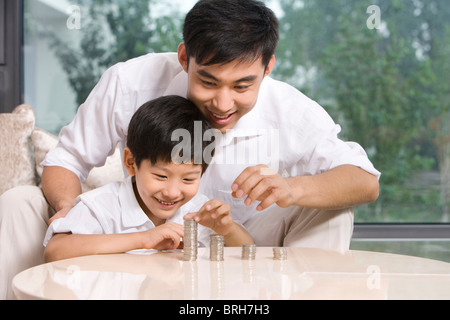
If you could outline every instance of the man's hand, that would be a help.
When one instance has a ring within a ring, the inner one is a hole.
[[[351,165],[343,165],[317,175],[283,178],[273,170],[263,165],[248,168],[238,177],[231,187],[234,197],[241,199],[247,196],[245,203],[248,207],[256,201],[261,201],[256,210],[261,211],[275,204],[282,208],[296,206],[326,210],[337,210],[373,202],[379,197],[379,182],[376,176],[358,167]]]
[[[52,217],[49,219],[48,224],[49,225],[56,220],[62,218],[64,218],[69,212],[73,207],[69,206],[68,206],[66,207],[65,207],[59,211]]]
[[[257,201],[261,201],[257,208],[258,211],[262,211],[276,203],[279,207],[286,208],[292,206],[294,203],[292,189],[289,183],[288,179],[282,177],[272,169],[264,165],[255,166],[247,168],[235,181],[232,186],[233,197],[240,199],[244,198],[247,194],[245,201],[245,205],[250,206]]]
[[[74,205],[76,198],[82,193],[82,189],[80,181],[76,175],[67,169],[59,167],[44,167],[42,178],[42,187],[44,195],[49,204],[57,213],[49,220],[48,224],[51,224],[54,220],[65,217]]]

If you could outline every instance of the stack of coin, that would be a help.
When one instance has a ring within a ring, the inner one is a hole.
[[[256,245],[254,244],[247,244],[242,246],[242,260],[255,260],[256,254]]]
[[[274,260],[287,260],[287,248],[281,247],[277,248],[273,248]]]
[[[198,248],[197,241],[198,224],[193,220],[185,220],[184,225],[184,253],[183,260],[186,261],[196,261],[197,259]]]
[[[210,238],[210,260],[213,261],[223,261],[224,259],[224,237],[220,235],[211,235]]]

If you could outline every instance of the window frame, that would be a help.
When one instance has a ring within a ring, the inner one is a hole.
[[[437,241],[445,241],[450,240],[450,224],[444,223],[356,223],[354,227],[353,240],[374,240],[378,241],[383,240],[393,240],[416,241],[430,240]]]
[[[23,66],[23,55],[22,51],[23,43],[23,0],[0,0],[0,90],[0,113],[8,113],[14,110],[16,106],[23,103],[23,78],[22,74]]]

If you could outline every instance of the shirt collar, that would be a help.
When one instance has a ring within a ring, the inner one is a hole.
[[[168,87],[164,93],[164,96],[175,95],[182,97],[187,98],[188,82],[188,77],[187,73],[183,70],[181,72],[174,77]]]
[[[127,177],[121,186],[119,190],[119,197],[120,205],[122,209],[122,222],[125,228],[130,228],[142,226],[148,222],[153,227],[155,226],[142,209],[139,204],[133,189],[133,177]]]

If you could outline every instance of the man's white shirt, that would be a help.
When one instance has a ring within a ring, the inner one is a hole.
[[[288,84],[266,77],[263,81],[255,108],[238,122],[234,129],[223,135],[217,148],[215,157],[203,177],[199,192],[211,199],[220,199],[231,206],[231,213],[234,219],[244,223],[257,214],[255,209],[257,203],[250,207],[246,207],[241,200],[234,199],[231,195],[231,186],[234,181],[247,167],[262,164],[266,164],[283,176],[315,175],[343,165],[354,165],[380,178],[380,173],[373,166],[363,148],[358,143],[341,141],[338,136],[342,128],[335,123],[322,107]],[[188,76],[181,67],[175,53],[149,54],[114,66],[106,72],[79,111],[72,123],[61,131],[59,144],[54,150],[50,151],[43,163],[44,166],[60,166],[73,172],[84,182],[92,168],[102,166],[118,145],[123,149],[126,145],[128,125],[134,113],[145,103],[161,96],[176,95],[187,97]],[[282,210],[275,205],[266,210]]]

